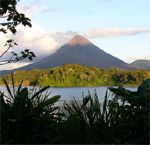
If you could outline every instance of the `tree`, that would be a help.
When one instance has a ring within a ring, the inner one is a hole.
[[[5,34],[9,31],[13,34],[15,35],[17,31],[16,29],[18,25],[20,25],[32,27],[31,20],[28,18],[23,14],[18,12],[16,8],[17,4],[20,0],[0,0],[0,18],[4,22],[0,23],[1,28],[0,29],[0,33],[4,33]],[[25,51],[21,51],[21,55],[16,54],[18,53],[12,52],[11,51],[11,55],[10,59],[4,60],[0,60],[0,65],[2,65],[10,63],[19,61],[24,59],[27,58],[31,61],[34,58],[32,57],[36,57],[34,53],[28,49],[23,50]],[[9,39],[4,46],[8,48],[1,54],[0,55],[0,59],[8,52],[10,48],[11,48],[18,44],[12,39]]]

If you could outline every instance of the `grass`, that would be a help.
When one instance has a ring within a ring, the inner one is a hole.
[[[59,100],[60,96],[56,96],[49,98],[49,94],[42,95],[43,92],[48,90],[49,86],[42,88],[38,91],[34,89],[30,92],[26,87],[22,89],[22,81],[16,90],[14,84],[13,75],[12,77],[13,91],[11,92],[6,81],[3,80],[6,86],[9,96],[5,96],[1,91],[0,94],[0,104],[1,126],[0,128],[1,132],[1,144],[149,144],[149,121],[150,117],[149,113],[150,99],[150,79],[144,82],[139,86],[137,91],[133,92],[125,89],[122,87],[115,88],[111,87],[109,88],[114,94],[116,96],[111,99],[110,100],[107,90],[103,102],[99,102],[98,95],[95,91],[94,95],[83,96],[82,102],[79,102],[73,98],[69,103],[65,103],[63,111],[54,104]]]

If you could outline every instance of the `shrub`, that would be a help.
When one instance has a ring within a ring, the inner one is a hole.
[[[65,103],[62,110],[54,104],[61,96],[55,96],[51,98],[48,98],[50,94],[48,92],[43,95],[43,92],[47,90],[49,86],[42,88],[38,91],[33,88],[32,90],[28,90],[26,87],[22,88],[22,81],[17,89],[14,85],[13,75],[12,77],[12,86],[13,90],[12,93],[5,79],[3,80],[6,86],[9,96],[4,95],[4,93],[0,92],[0,106],[1,128],[0,127],[1,134],[1,144],[149,144],[149,122],[150,116],[149,112],[150,100],[150,79],[143,82],[138,88],[138,90],[133,92],[125,89],[122,87],[115,88],[111,87],[109,88],[114,94],[113,98],[110,99],[107,90],[103,102],[99,102],[97,93],[95,92],[92,96],[89,92],[89,95],[84,97],[83,94],[83,100],[79,102],[73,98],[69,103]]]
[[[14,83],[13,77],[12,76],[12,80],[13,94],[11,91],[5,79],[4,80],[9,96],[4,95],[4,93],[0,92],[0,96],[1,128],[1,143],[4,144],[28,144],[47,143],[47,142],[51,143],[55,142],[55,136],[56,138],[58,132],[57,128],[57,124],[60,120],[59,108],[53,105],[60,97],[61,96],[55,96],[51,98],[48,98],[49,94],[42,95],[43,92],[49,88],[49,86],[42,88],[38,91],[34,89],[29,91],[26,87],[22,89],[21,82],[17,89],[15,88]]]
[[[95,91],[93,98],[90,93],[88,96],[84,97],[82,102],[80,103],[73,99],[68,103],[64,105],[66,117],[65,126],[65,134],[66,143],[87,144],[127,144],[149,144],[149,120],[150,90],[150,79],[143,82],[138,88],[137,92],[133,92],[125,89],[123,87],[113,88],[109,88],[116,96],[109,100],[107,91],[105,97],[103,104],[99,102],[97,95]]]

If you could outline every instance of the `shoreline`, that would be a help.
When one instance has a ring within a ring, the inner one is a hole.
[[[97,85],[93,86],[89,85],[85,86],[53,86],[49,85],[51,89],[52,88],[72,88],[85,87],[116,87],[120,86],[125,87],[137,87],[140,85]],[[24,86],[35,87],[47,87],[45,86],[38,86],[24,85],[22,83],[22,86],[26,87]],[[0,86],[6,86],[4,84],[0,84]],[[18,84],[14,86],[20,86]],[[9,87],[13,87],[11,86],[13,85],[9,86]]]

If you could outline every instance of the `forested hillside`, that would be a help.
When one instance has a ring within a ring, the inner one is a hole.
[[[150,69],[150,60],[143,60],[145,59],[141,60],[143,59],[139,60],[141,59],[137,60],[131,63],[131,65],[134,65],[142,68],[149,69]]]
[[[106,69],[99,69],[95,67],[85,66],[83,66],[79,64],[68,64],[60,67],[56,67],[51,69],[45,69],[39,70],[41,69],[35,69],[28,71],[23,70],[21,71],[14,72],[14,77],[16,86],[22,79],[23,81],[23,85],[29,85],[44,86],[49,85],[53,87],[62,87],[83,86],[103,86],[122,85],[129,86],[141,84],[143,81],[150,77],[150,70],[121,70],[116,68]],[[5,75],[4,78],[9,82],[11,82],[11,78],[10,75]],[[0,79],[1,85],[3,85],[3,81],[1,80]]]

